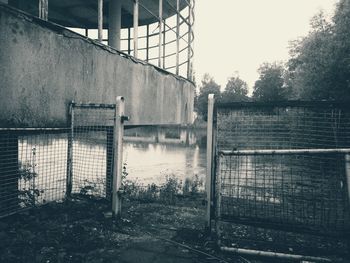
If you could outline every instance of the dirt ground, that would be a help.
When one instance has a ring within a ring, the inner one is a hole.
[[[144,203],[136,201],[124,201],[122,219],[118,220],[112,218],[107,202],[77,197],[71,201],[63,203],[53,203],[23,212],[0,220],[0,262],[84,262],[95,263],[110,262],[133,263],[160,263],[221,262],[255,263],[260,261],[231,254],[224,254],[217,250],[216,243],[204,233],[205,208],[200,197],[178,200],[176,205],[172,205],[156,203]],[[281,260],[273,262],[286,262]],[[270,259],[264,262],[272,262]]]
[[[122,220],[116,220],[111,217],[108,204],[100,200],[88,200],[84,198],[76,198],[70,202],[60,203],[52,203],[11,216],[0,221],[0,262],[89,262],[94,263],[107,262],[144,263],[153,262],[181,262],[185,263],[194,262],[246,262],[237,257],[230,258],[216,252],[214,243],[204,235],[203,229],[204,223],[204,207],[199,200],[195,199],[173,205],[154,203],[142,203],[135,201],[124,201]]]

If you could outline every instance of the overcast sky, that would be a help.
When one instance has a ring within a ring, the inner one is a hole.
[[[258,78],[257,68],[264,62],[283,61],[288,60],[288,46],[290,41],[307,34],[310,28],[309,24],[310,20],[321,8],[332,15],[337,0],[214,0],[197,0],[195,10],[195,50],[194,69],[196,73],[196,80],[199,85],[204,73],[208,73],[224,88],[228,78],[238,71],[241,78],[247,82],[251,91],[254,83]]]

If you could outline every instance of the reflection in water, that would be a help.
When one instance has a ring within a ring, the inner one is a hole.
[[[19,180],[18,190],[25,195],[23,199],[38,203],[44,203],[50,201],[63,199],[66,191],[67,167],[67,157],[68,147],[67,134],[39,135],[24,136],[19,138],[19,160],[20,170],[25,176]],[[169,144],[150,142],[124,142],[124,162],[129,180],[137,181],[138,185],[146,185],[151,184],[162,185],[166,180],[166,176],[173,176],[183,183],[187,177],[192,179],[197,175],[199,180],[205,181],[205,150],[196,146],[187,147],[182,144]],[[106,192],[107,148],[106,134],[102,131],[91,134],[77,134],[74,139],[73,148],[73,193],[82,193],[82,190],[94,195],[105,196]],[[27,176],[36,174],[30,178]]]
[[[126,143],[124,147],[124,161],[126,164],[129,179],[135,180],[144,185],[153,183],[160,185],[164,183],[166,179],[166,176],[174,176],[183,182],[187,178],[192,178],[196,175],[198,175],[199,179],[204,181],[206,168],[205,157],[205,149],[202,149],[197,146],[191,147],[186,147],[178,145],[171,145],[152,143]]]

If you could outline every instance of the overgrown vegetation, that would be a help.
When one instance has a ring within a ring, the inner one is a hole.
[[[31,160],[24,163],[19,162],[18,167],[18,179],[24,181],[25,187],[20,189],[19,190],[19,198],[21,201],[23,206],[35,206],[37,198],[43,193],[43,190],[39,190],[36,185],[35,179],[36,179],[38,175],[36,171],[35,172],[35,168],[37,165],[35,160],[36,152],[36,148],[32,148],[32,156]]]
[[[166,204],[173,205],[177,203],[179,199],[182,199],[186,197],[194,197],[200,195],[203,187],[203,180],[199,179],[198,175],[195,175],[194,178],[186,178],[184,182],[180,180],[174,175],[165,175],[166,179],[164,184],[160,185],[153,184],[143,185],[137,181],[128,179],[127,165],[124,162],[122,177],[122,182],[124,197],[129,200],[139,200],[143,202],[160,202]]]

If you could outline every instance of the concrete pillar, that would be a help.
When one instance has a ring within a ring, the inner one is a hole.
[[[110,0],[109,3],[109,19],[108,40],[108,45],[118,50],[120,50],[121,30],[121,4],[122,0]]]

